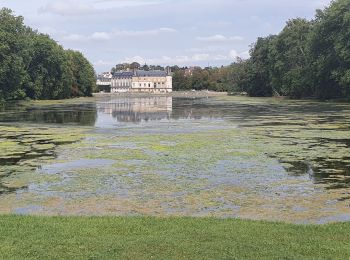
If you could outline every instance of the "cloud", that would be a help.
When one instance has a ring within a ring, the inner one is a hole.
[[[83,41],[87,40],[87,37],[84,36],[79,34],[69,34],[62,36],[62,40],[70,42],[76,42]]]
[[[96,0],[98,1],[93,1],[95,2],[95,6],[100,9],[120,8],[131,7],[140,7],[145,6],[162,4],[162,3],[167,1],[163,0]]]
[[[164,28],[160,28],[151,30],[125,30],[112,32],[111,34],[115,36],[153,36],[158,35],[162,33],[173,33],[177,32],[177,30],[172,28],[168,28],[162,27]]]
[[[111,34],[104,32],[96,32],[92,34],[90,38],[94,40],[110,40],[112,38]]]
[[[115,63],[111,61],[98,60],[98,61],[93,64],[96,66],[111,66],[111,67],[115,65]]]
[[[90,14],[96,12],[96,10],[94,6],[88,3],[84,3],[76,1],[58,1],[56,2],[52,2],[47,4],[46,6],[39,8],[39,13],[51,13],[59,15],[68,16],[83,15]]]
[[[112,0],[102,0],[96,1],[88,0],[84,1],[80,0],[63,0],[51,2],[42,7],[38,9],[39,13],[50,13],[63,16],[75,16],[93,14],[99,13],[103,13],[109,10],[124,8],[128,8],[145,6],[161,4],[164,0]]]
[[[243,52],[241,52],[239,56],[244,59],[246,59],[250,58],[250,52],[251,51],[247,50]]]
[[[238,52],[236,50],[232,49],[231,51],[230,49],[229,56],[230,57],[233,59],[237,57],[238,56],[239,56]]]
[[[210,59],[211,58],[210,54],[206,53],[200,53],[202,54],[197,54],[193,55],[192,60],[197,61],[206,61]]]
[[[226,36],[219,34],[214,35],[205,37],[197,37],[196,40],[206,42],[221,42],[238,41],[243,41],[244,39],[243,37],[239,36],[226,37]]]
[[[245,59],[249,57],[248,51],[239,53],[235,50],[231,50],[226,54],[221,54],[199,53],[191,55],[183,55],[171,57],[169,56],[163,56],[156,58],[145,58],[141,56],[127,57],[121,61],[124,62],[130,63],[135,61],[141,64],[145,64],[145,63],[149,64],[172,65],[190,65],[197,64],[201,62],[223,62],[228,63],[236,61],[237,57]]]
[[[70,34],[61,36],[61,39],[65,41],[76,42],[95,40],[98,41],[107,41],[120,37],[130,37],[151,36],[155,36],[167,33],[174,33],[178,31],[172,28],[157,28],[159,29],[147,30],[122,30],[118,31],[118,30],[111,32],[95,32],[90,35],[74,34]]]

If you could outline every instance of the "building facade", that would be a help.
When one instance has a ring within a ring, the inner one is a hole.
[[[131,92],[138,92],[159,93],[168,93],[172,92],[172,76],[168,73],[164,71],[136,71],[133,76],[132,81],[132,85]]]
[[[111,93],[126,93],[131,92],[135,93],[139,92],[144,93],[168,93],[172,92],[172,77],[170,71],[150,71],[136,70],[132,71],[122,71],[114,73],[111,78],[98,77],[97,86],[109,84]]]
[[[111,81],[113,77],[112,73],[106,72],[107,73],[103,73],[97,77],[97,85],[100,86],[109,86],[111,83]]]

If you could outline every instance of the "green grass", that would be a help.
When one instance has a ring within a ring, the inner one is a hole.
[[[0,216],[0,259],[7,259],[104,259],[207,259],[264,259],[303,259],[307,258],[350,259],[350,223],[345,223],[324,225],[320,226],[310,225],[305,226],[288,224],[247,221],[243,220],[204,218],[163,218],[141,217],[38,217]]]

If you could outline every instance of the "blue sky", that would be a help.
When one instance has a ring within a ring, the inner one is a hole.
[[[42,32],[49,34],[64,47],[81,51],[93,64],[97,72],[107,71],[116,63],[136,61],[142,63],[168,65],[183,65],[218,66],[230,64],[237,56],[248,57],[249,46],[260,36],[278,33],[284,26],[288,19],[299,17],[312,18],[317,8],[322,8],[329,4],[330,0],[196,0],[32,0],[28,1],[18,0],[0,0],[0,6],[10,8],[18,15],[24,15],[26,24]]]

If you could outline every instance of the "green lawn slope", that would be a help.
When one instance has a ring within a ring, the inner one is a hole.
[[[133,217],[41,217],[0,216],[0,259],[7,259],[114,259],[118,258],[127,259],[237,259],[279,258],[296,259],[316,258],[349,259],[350,255],[350,224],[346,223],[323,225],[298,225],[227,219],[201,218],[167,218]]]

